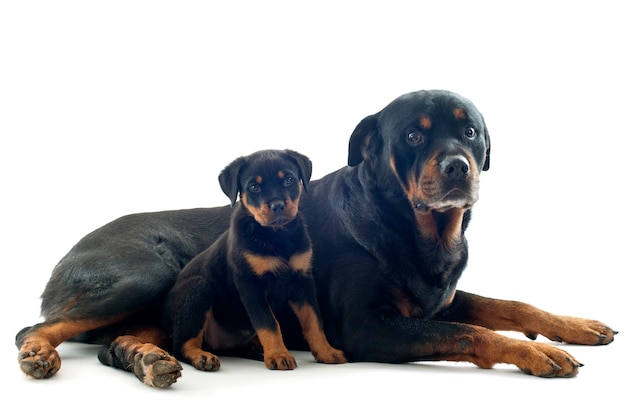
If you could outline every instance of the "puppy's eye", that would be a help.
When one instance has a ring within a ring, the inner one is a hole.
[[[474,128],[472,127],[467,127],[465,130],[465,136],[470,139],[474,139],[476,136],[476,132]]]
[[[259,184],[255,183],[253,183],[249,185],[248,190],[251,192],[255,193],[260,192],[261,189]]]
[[[292,176],[288,176],[284,179],[283,183],[285,187],[291,186],[295,181],[295,178]]]
[[[408,133],[406,139],[409,144],[416,145],[422,142],[423,138],[423,137],[420,133],[416,131],[413,131]]]

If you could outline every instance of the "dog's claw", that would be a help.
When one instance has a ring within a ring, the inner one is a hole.
[[[220,358],[208,352],[204,352],[199,358],[193,360],[192,363],[195,368],[202,371],[216,371],[220,369]]]
[[[289,354],[282,355],[278,355],[270,357],[266,357],[264,361],[268,369],[273,370],[292,370],[297,367],[297,363],[295,359]]]

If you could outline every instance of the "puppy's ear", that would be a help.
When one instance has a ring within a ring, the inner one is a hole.
[[[485,171],[489,170],[490,164],[490,153],[491,147],[490,136],[487,127],[484,123],[484,121],[483,120],[484,127],[485,139],[486,151],[486,155],[484,164],[482,170]]]
[[[239,157],[225,167],[218,177],[220,185],[224,193],[228,196],[231,201],[231,207],[236,203],[238,194],[241,192],[241,188],[239,184],[239,172],[246,162],[246,157]]]
[[[368,149],[377,136],[378,113],[374,115],[371,115],[363,119],[356,127],[351,136],[349,143],[349,148],[348,165],[353,167],[357,165],[367,158]]]
[[[304,190],[307,191],[308,189],[308,184],[310,181],[312,174],[312,162],[308,157],[297,152],[292,150],[285,150],[285,153],[293,159],[297,163],[299,170],[300,178],[303,184]]]

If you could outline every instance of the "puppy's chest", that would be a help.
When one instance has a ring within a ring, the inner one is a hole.
[[[231,239],[230,252],[232,261],[236,261],[241,270],[252,273],[260,277],[270,274],[275,276],[304,275],[310,273],[312,262],[312,249],[310,239],[297,219],[290,224],[278,229],[262,227],[255,223],[242,227],[231,233]]]
[[[267,275],[271,275],[279,277],[293,275],[307,275],[311,272],[312,256],[312,250],[309,246],[309,248],[292,252],[287,254],[265,253],[261,253],[257,250],[246,250],[242,252],[243,262],[249,270],[259,277],[263,277]]]

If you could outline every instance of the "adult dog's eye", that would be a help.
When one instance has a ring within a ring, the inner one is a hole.
[[[408,143],[414,145],[418,144],[423,140],[423,136],[418,132],[414,131],[408,133],[406,139]]]
[[[253,183],[249,185],[248,190],[251,192],[255,193],[260,191],[260,185],[256,183]]]
[[[285,187],[291,186],[293,184],[295,180],[293,176],[288,176],[284,179],[283,183]]]
[[[467,127],[465,130],[465,136],[470,139],[474,139],[476,136],[476,132],[474,128],[472,127]]]

